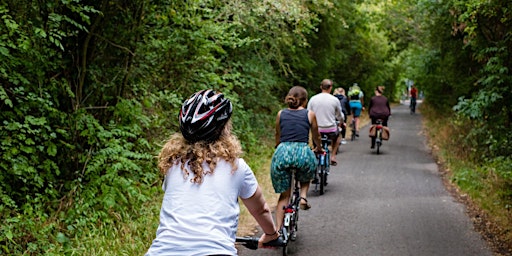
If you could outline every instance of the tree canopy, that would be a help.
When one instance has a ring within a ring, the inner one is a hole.
[[[511,58],[512,4],[508,1],[458,0],[438,1],[416,0],[343,1],[339,0],[297,1],[283,0],[244,1],[212,0],[174,1],[166,0],[101,1],[83,0],[53,0],[49,1],[5,0],[0,5],[0,196],[0,214],[3,224],[0,229],[0,251],[9,254],[40,254],[60,243],[81,235],[80,230],[88,225],[119,222],[119,212],[136,215],[142,204],[148,201],[158,188],[159,177],[154,158],[163,140],[178,130],[177,115],[182,101],[196,90],[209,88],[221,91],[235,104],[234,129],[248,155],[272,140],[272,122],[289,88],[294,85],[303,85],[312,94],[318,92],[321,79],[331,78],[337,87],[348,87],[357,82],[369,94],[376,85],[386,85],[386,96],[396,101],[405,90],[405,79],[412,79],[426,96],[426,101],[442,115],[447,113],[455,115],[454,124],[469,123],[474,127],[456,138],[475,151],[472,157],[478,161],[500,161],[498,175],[512,183],[512,170],[506,168],[512,154],[512,107]]]

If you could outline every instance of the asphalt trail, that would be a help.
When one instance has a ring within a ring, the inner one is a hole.
[[[457,202],[444,187],[436,164],[429,152],[425,137],[422,133],[421,113],[411,115],[407,106],[401,105],[394,108],[389,124],[391,131],[390,140],[384,142],[379,155],[370,149],[370,139],[368,135],[368,126],[362,128],[358,140],[341,146],[341,152],[338,156],[338,165],[332,168],[325,194],[321,196],[311,189],[308,195],[312,208],[307,211],[301,211],[298,238],[289,244],[289,255],[298,255],[401,256],[405,255],[424,256],[470,256],[491,256],[492,252],[478,233],[474,230],[471,222],[465,211],[465,206]],[[260,249],[253,251],[243,248],[238,251],[241,256],[260,255],[282,255],[282,250]]]

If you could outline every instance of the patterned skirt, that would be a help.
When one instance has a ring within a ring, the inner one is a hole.
[[[317,159],[313,151],[312,151],[307,143],[297,142],[284,142],[279,144],[273,155],[271,165],[271,178],[274,189],[276,193],[282,193],[289,189],[291,176],[289,169],[294,168],[298,170],[297,175],[297,179],[302,182],[308,182],[314,178],[317,167]]]

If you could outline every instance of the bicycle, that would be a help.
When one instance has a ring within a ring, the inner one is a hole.
[[[380,152],[380,147],[382,144],[382,135],[383,129],[382,120],[380,119],[379,118],[376,122],[376,136],[375,140],[376,148],[376,153],[379,154]]]
[[[416,103],[416,98],[411,98],[410,101],[410,113],[413,114],[415,113]]]
[[[248,236],[249,237],[236,237],[236,243],[242,245],[247,248],[253,250],[254,250],[258,249],[259,243],[259,238],[252,237]],[[280,237],[276,238],[278,239],[263,244],[263,246],[272,247],[280,247],[285,246],[285,244],[284,240]]]
[[[331,143],[331,140],[329,139],[327,134],[322,134],[321,137],[322,148],[324,149],[324,153],[320,154],[319,155],[318,160],[319,160],[317,169],[317,173],[319,177],[319,178],[314,179],[318,182],[315,183],[315,191],[319,191],[319,195],[323,195],[325,191],[325,187],[327,184],[327,177],[329,173],[330,165],[330,152],[328,147]]]
[[[288,241],[295,241],[297,236],[299,215],[300,203],[301,198],[300,193],[300,181],[296,177],[297,169],[290,169],[291,174],[290,187],[293,187],[293,190],[291,194],[287,205],[283,207],[285,212],[284,216],[283,225],[281,229],[281,234],[283,241],[282,248],[283,246],[283,254],[284,256],[288,255]]]

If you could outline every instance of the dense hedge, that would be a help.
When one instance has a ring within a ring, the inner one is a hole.
[[[404,91],[404,78],[413,79],[441,114],[450,113],[452,106],[461,116],[453,121],[478,127],[456,138],[467,147],[477,150],[470,157],[489,162],[505,180],[511,181],[510,169],[506,168],[512,152],[510,126],[511,119],[510,39],[506,31],[510,31],[510,3],[471,1],[378,1],[270,1],[197,0],[193,1],[149,0],[120,1],[62,0],[47,1],[7,0],[0,4],[0,201],[0,234],[0,252],[7,254],[39,254],[67,241],[83,236],[84,227],[120,222],[120,215],[137,215],[140,208],[157,190],[160,181],[154,159],[163,140],[177,129],[177,112],[182,100],[198,89],[211,88],[224,92],[235,103],[234,127],[248,155],[272,139],[272,123],[286,93],[292,85],[303,85],[313,94],[319,91],[319,82],[324,78],[332,78],[337,86],[347,87],[356,81],[370,97],[375,85],[385,85],[387,97],[394,100]]]

